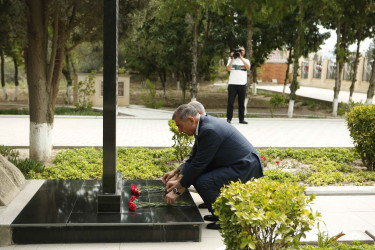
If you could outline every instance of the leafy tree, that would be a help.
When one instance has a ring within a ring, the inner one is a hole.
[[[28,32],[27,39],[28,45],[25,51],[26,64],[29,92],[30,120],[30,157],[35,160],[44,161],[50,156],[52,146],[51,141],[51,131],[53,127],[55,103],[59,89],[59,82],[64,64],[65,56],[82,42],[90,40],[96,41],[102,37],[102,31],[103,27],[101,18],[103,7],[103,1],[56,0],[52,1],[42,0],[29,0],[24,2],[26,7],[27,24]],[[124,0],[120,2],[120,13],[128,14],[135,8],[139,8],[143,6],[142,4],[149,1],[136,1]],[[123,32],[127,32],[126,19],[130,17],[127,16],[120,20]]]
[[[308,1],[296,0],[296,4],[297,8],[290,14],[293,16],[287,16],[285,26],[286,28],[284,34],[286,45],[289,50],[293,49],[293,75],[292,82],[290,86],[289,104],[288,113],[288,117],[293,117],[294,103],[296,96],[296,92],[299,88],[299,84],[297,80],[299,65],[299,58],[302,56],[307,56],[310,52],[317,51],[319,47],[328,36],[328,33],[320,34],[317,26],[319,23],[321,13],[319,7],[321,3],[320,0],[314,0]]]
[[[203,34],[207,32],[209,28],[209,22],[201,22],[208,14],[208,9],[211,5],[211,1],[196,0],[190,1],[168,0],[161,0],[161,8],[159,12],[159,16],[161,16],[163,20],[167,21],[170,20],[171,14],[176,14],[179,16],[184,16],[192,35],[191,46],[191,86],[191,98],[192,100],[196,99],[198,92],[197,84],[198,74],[198,63],[200,58],[202,47],[205,43],[204,41],[205,35],[202,40],[198,38],[200,38],[199,26],[202,25],[206,31],[202,31]],[[171,12],[171,6],[173,6],[173,10]]]
[[[367,98],[366,103],[367,105],[371,105],[373,100],[374,93],[375,87],[375,49],[372,45],[371,49],[372,55],[369,59],[372,58],[372,69],[371,74],[368,91],[367,94]]]
[[[375,2],[373,5],[372,1],[364,0],[360,0],[353,6],[354,10],[354,14],[352,18],[355,20],[352,24],[353,26],[354,34],[357,44],[356,52],[354,61],[353,66],[353,76],[350,88],[350,92],[349,101],[351,101],[354,90],[356,79],[358,64],[359,59],[360,55],[359,48],[360,50],[360,43],[367,37],[371,35],[371,30],[374,25],[374,14]]]
[[[0,42],[1,64],[1,82],[4,94],[5,99],[8,100],[8,95],[6,89],[5,83],[4,70],[5,56],[9,56],[13,60],[14,66],[14,82],[16,87],[15,92],[14,100],[17,100],[18,87],[19,83],[18,78],[18,67],[23,63],[22,52],[25,45],[25,39],[26,35],[25,30],[25,24],[24,7],[21,1],[17,0],[18,1],[0,1],[0,20],[1,24],[0,29]]]
[[[338,101],[338,97],[341,87],[341,76],[344,64],[347,60],[348,54],[348,46],[354,42],[355,40],[353,24],[356,20],[355,20],[354,16],[357,15],[353,6],[354,6],[358,3],[353,0],[323,0],[322,10],[321,10],[324,14],[322,18],[324,27],[330,29],[335,29],[337,34],[336,51],[336,71],[334,92],[333,105],[333,115],[337,116]]]

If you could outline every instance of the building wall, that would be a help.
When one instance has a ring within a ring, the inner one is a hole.
[[[330,63],[330,61],[326,59],[323,60],[321,67],[321,78],[314,78],[314,69],[316,68],[314,60],[306,60],[300,59],[300,65],[303,65],[303,63],[308,64],[308,75],[306,78],[298,77],[298,80],[301,86],[316,87],[318,88],[333,89],[335,85],[335,79],[327,79],[328,66]],[[363,80],[364,68],[368,62],[363,58],[360,58],[357,71],[355,86],[354,91],[361,93],[367,93],[368,88],[369,84],[369,80]],[[351,84],[351,80],[343,80],[344,70],[341,76],[341,90],[345,91],[349,91]],[[301,66],[299,70],[299,75],[301,75]]]
[[[287,67],[286,63],[276,62],[265,62],[261,67],[258,75],[258,79],[262,80],[262,82],[274,82],[279,84],[283,84],[284,83]],[[275,80],[276,78],[277,82]]]
[[[335,85],[335,80],[327,78],[327,74],[330,63],[330,61],[326,59],[322,60],[322,65],[317,65],[315,61],[307,59],[301,58],[299,61],[299,66],[298,79],[297,79],[301,86],[315,87],[320,88],[333,89]],[[258,80],[262,80],[262,82],[271,82],[279,84],[283,84],[284,83],[287,66],[285,62],[281,62],[281,60],[269,60],[264,63],[260,68],[260,72],[258,72]],[[367,59],[360,58],[357,71],[355,87],[355,92],[366,93],[368,89],[369,83],[369,79],[363,79],[364,75],[364,68],[366,68],[368,64]],[[348,91],[351,84],[351,80],[344,80],[343,78],[344,70],[341,76],[341,90]],[[293,65],[290,65],[289,76],[291,81],[293,71]],[[316,70],[320,70],[320,77],[316,77],[314,73]]]
[[[118,85],[117,87],[118,91],[117,102],[118,106],[128,106],[130,103],[130,76],[122,75],[118,75]],[[91,96],[90,100],[93,102],[93,106],[97,106],[102,107],[103,105],[103,76],[102,74],[96,74],[94,87],[96,92]],[[78,95],[78,81],[85,81],[90,74],[84,73],[79,73],[74,75],[73,104],[77,103]]]

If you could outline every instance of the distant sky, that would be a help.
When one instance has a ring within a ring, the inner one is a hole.
[[[322,27],[320,27],[320,29],[321,33],[329,31],[331,35],[329,39],[325,40],[324,44],[320,46],[321,48],[322,49],[318,52],[324,57],[322,58],[329,58],[334,57],[333,52],[334,52],[334,48],[336,44],[337,39],[336,32],[335,30],[328,30]],[[365,40],[361,42],[360,47],[360,52],[363,53],[368,49],[371,42],[371,39],[367,38]],[[355,43],[348,47],[350,51],[356,51],[356,48],[357,44]]]

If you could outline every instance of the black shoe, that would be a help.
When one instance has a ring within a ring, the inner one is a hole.
[[[204,203],[201,204],[200,205],[199,203],[198,208],[205,209],[207,208],[207,205]]]
[[[211,223],[207,224],[207,229],[211,229],[216,230],[222,229],[221,228],[220,224],[217,224],[215,221],[214,223]]]
[[[231,121],[230,118],[229,120],[228,118],[227,121],[230,125]]]
[[[243,120],[238,123],[242,124],[248,124],[248,122],[244,120]]]
[[[219,216],[213,215],[206,215],[202,218],[206,221],[211,221],[215,222],[219,220],[218,217]]]

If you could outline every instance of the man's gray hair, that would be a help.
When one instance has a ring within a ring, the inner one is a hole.
[[[199,102],[197,101],[192,101],[188,104],[194,107],[198,112],[199,113],[205,115],[206,113],[204,106]]]
[[[173,114],[172,119],[173,120],[175,120],[177,115],[178,115],[179,119],[183,121],[187,119],[186,118],[190,116],[195,117],[199,114],[196,108],[191,105],[187,104],[182,104],[177,108]]]

